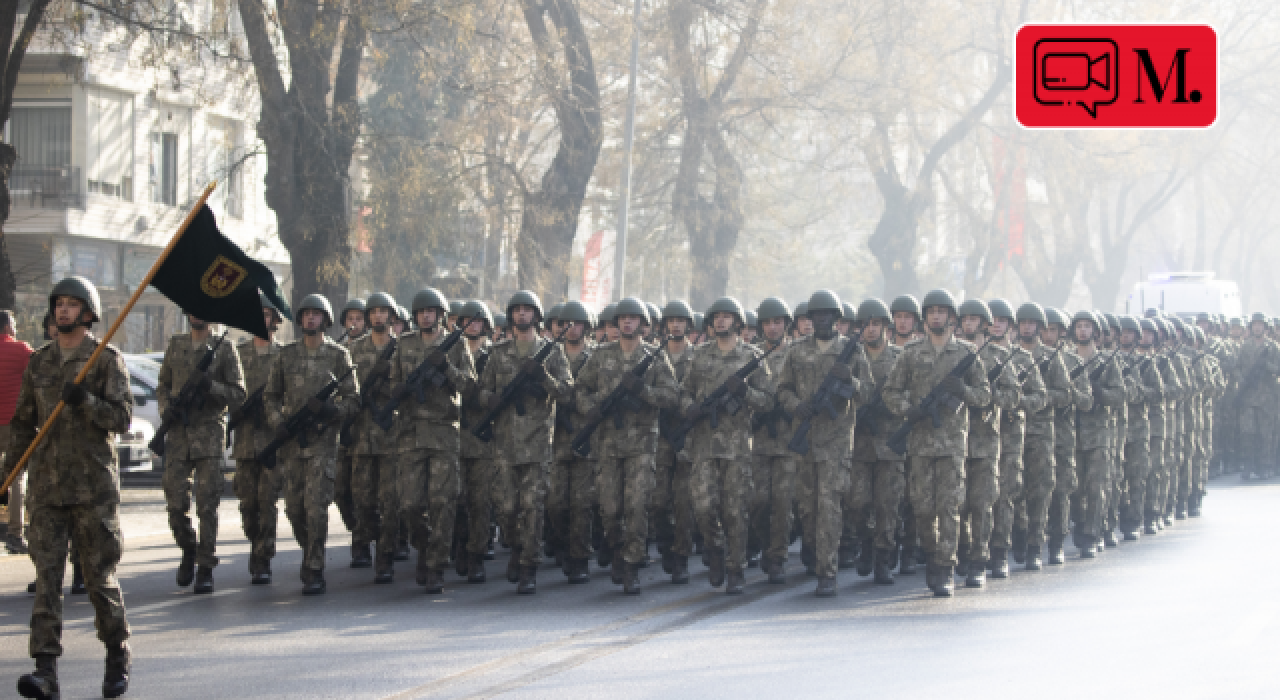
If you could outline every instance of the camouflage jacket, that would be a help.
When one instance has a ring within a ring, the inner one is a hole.
[[[282,346],[274,340],[264,348],[265,353],[259,354],[252,338],[248,338],[237,347],[247,392],[251,393],[264,386],[267,382],[271,367]],[[264,401],[264,408],[260,415],[241,422],[234,437],[233,459],[253,459],[271,441],[272,433],[268,426]],[[234,404],[230,407],[234,410],[240,405]]]
[[[1072,391],[1069,378],[1061,353],[1049,360],[1055,351],[1036,339],[1032,354],[1037,365],[1037,371],[1045,388],[1045,402],[1041,408],[1033,411],[1025,407],[1027,418],[1026,435],[1041,435],[1052,437],[1054,433],[1054,419],[1057,408],[1070,405],[1072,398]],[[1047,368],[1040,367],[1048,360]]]
[[[760,422],[760,428],[754,431],[752,439],[752,451],[754,455],[773,456],[789,456],[793,454],[786,448],[795,427],[788,414],[784,414],[785,410],[781,405],[780,399],[775,395],[768,410],[755,413],[755,422]],[[780,376],[784,362],[790,350],[791,340],[784,340],[783,345],[775,349],[764,361],[775,381]],[[763,353],[767,348],[760,345],[753,345]]]
[[[1169,362],[1183,388],[1173,415],[1176,434],[1183,435],[1191,428],[1193,404],[1200,389],[1197,378],[1193,376],[1190,365],[1179,350],[1175,350],[1170,356]]]
[[[1092,407],[1091,389],[1087,375],[1088,369],[1082,369],[1072,381],[1069,375],[1085,365],[1085,361],[1067,347],[1058,355],[1062,360],[1064,369],[1069,380],[1069,403],[1055,408],[1054,417],[1055,450],[1069,449],[1074,450],[1076,443],[1076,414],[1080,411],[1089,411]]]
[[[1021,456],[1024,448],[1027,420],[1026,415],[1042,410],[1047,405],[1047,394],[1044,383],[1032,354],[1023,349],[1020,345],[1010,344],[1015,357],[1010,361],[1008,372],[1014,375],[1015,382],[1025,370],[1026,374],[1019,389],[1020,398],[1016,409],[1002,411],[1002,421],[1000,433],[1001,455]]]
[[[473,391],[472,395],[464,396],[460,408],[460,457],[466,459],[489,459],[492,455],[492,445],[483,441],[473,435],[470,430],[483,416],[485,412],[483,406],[479,405],[475,399]],[[492,347],[490,340],[486,338],[477,352],[471,353],[477,377],[481,376],[489,358]]]
[[[349,348],[351,359],[356,368],[356,374],[360,380],[361,402],[366,404],[351,427],[351,436],[355,441],[347,447],[347,453],[353,455],[384,455],[396,452],[395,430],[390,435],[374,424],[372,419],[373,411],[383,406],[391,394],[392,383],[389,376],[379,381],[372,381],[372,371],[379,358],[387,349],[387,344],[382,347],[375,346],[373,333],[369,332],[352,342]],[[393,334],[389,334],[388,345],[395,342],[397,350],[399,345]],[[396,356],[394,349],[387,366],[389,372]],[[407,408],[407,404],[401,403],[401,410]],[[381,383],[376,388],[372,385]]]
[[[903,461],[906,455],[899,455],[887,446],[887,439],[905,422],[902,418],[884,410],[879,410],[874,422],[879,434],[872,435],[870,421],[866,423],[856,423],[855,428],[853,454],[855,460],[866,462],[883,460],[894,461]],[[870,370],[869,378],[873,384],[871,395],[867,402],[874,400],[875,390],[882,390],[885,382],[903,351],[902,347],[886,343],[878,355],[874,355],[864,347]]]
[[[1163,405],[1163,426],[1158,434],[1154,423],[1151,427],[1151,434],[1172,438],[1177,434],[1177,423],[1178,399],[1184,392],[1184,386],[1170,359],[1167,355],[1158,355],[1154,361],[1154,365],[1158,370],[1164,389],[1162,393]]]
[[[905,415],[922,401],[956,366],[967,354],[977,351],[973,344],[953,337],[942,348],[937,349],[929,337],[910,341],[886,381],[883,394],[886,405],[894,414]],[[967,453],[969,417],[963,405],[955,413],[940,411],[941,425],[935,428],[929,418],[919,422],[913,427],[908,440],[908,455],[912,457],[964,457]],[[986,406],[992,402],[992,393],[982,361],[978,359],[962,377],[966,387],[960,401],[969,406]]]
[[[572,396],[574,384],[563,349],[557,347],[548,356],[544,364],[547,374],[540,386],[547,396],[543,400],[527,395],[522,398],[525,414],[520,416],[515,405],[508,406],[498,417],[493,427],[494,438],[492,442],[493,456],[496,463],[503,466],[532,463],[550,464],[553,457],[552,444],[552,431],[554,424],[555,402]],[[549,341],[539,337],[522,349],[516,339],[506,339],[494,345],[478,384],[480,405],[486,405],[490,396],[500,394],[518,373],[523,362],[536,354],[539,349]]]
[[[580,415],[585,415],[595,409],[617,387],[625,373],[629,372],[649,354],[658,353],[644,377],[644,385],[636,397],[641,405],[639,410],[622,412],[622,428],[615,427],[615,416],[607,416],[597,429],[594,436],[593,453],[600,459],[620,458],[644,454],[657,454],[659,409],[678,406],[679,391],[669,359],[654,345],[641,346],[629,357],[624,354],[620,343],[613,343],[598,348],[585,363],[575,379],[576,404]]]
[[[694,462],[709,459],[740,459],[750,455],[751,420],[753,412],[768,410],[774,391],[768,368],[763,363],[747,379],[746,396],[740,400],[743,406],[735,416],[722,411],[716,416],[718,424],[713,428],[709,417],[701,418],[686,437],[686,450]],[[692,350],[691,365],[681,383],[680,406],[682,414],[687,413],[695,403],[700,403],[753,358],[762,353],[753,346],[739,342],[727,353],[721,354],[717,342],[711,341]]]
[[[681,385],[692,364],[692,360],[694,353],[694,346],[686,344],[685,350],[675,357],[671,354],[669,344],[663,351],[672,367],[677,386]],[[690,460],[688,445],[678,455],[674,454],[674,449],[668,440],[663,439],[658,442],[658,458],[659,464],[672,464],[677,458],[686,461]],[[664,425],[676,426],[681,422],[681,412],[678,406],[673,408],[660,410],[660,431]]]
[[[460,407],[462,394],[471,392],[476,380],[473,360],[465,341],[460,338],[447,354],[448,366],[444,373],[448,382],[439,388],[427,385],[424,402],[420,404],[412,394],[399,404],[394,428],[396,451],[403,452],[426,449],[458,453],[460,449]],[[416,331],[400,338],[391,363],[390,385],[393,391],[443,342],[448,333],[439,329],[429,340]]]
[[[1088,409],[1080,408],[1076,409],[1077,449],[1105,448],[1115,446],[1116,426],[1114,413],[1124,406],[1126,399],[1125,382],[1118,364],[1107,352],[1105,356],[1095,350],[1098,358],[1081,374],[1081,378],[1089,385],[1090,405]],[[1105,363],[1101,374],[1096,380],[1090,381],[1090,375],[1098,369],[1099,363]]]
[[[203,404],[199,409],[191,412],[189,425],[183,425],[182,421],[175,421],[165,436],[165,458],[179,460],[222,457],[225,448],[227,408],[239,406],[247,396],[239,357],[234,345],[224,341],[218,348],[209,369],[212,386],[204,397]],[[218,342],[218,338],[211,333],[205,342],[193,346],[191,335],[183,333],[170,337],[158,377],[157,393],[158,407],[162,416],[175,400],[205,354]]]
[[[987,407],[968,406],[969,432],[967,444],[967,457],[996,459],[1000,457],[1001,440],[1000,434],[1002,412],[1018,410],[1021,398],[1021,392],[1016,377],[1017,370],[1012,367],[1012,360],[990,386],[992,398]],[[1001,364],[1009,354],[1009,350],[1001,346],[988,342],[979,350],[979,358],[987,372]]]
[[[129,431],[133,405],[128,370],[115,346],[107,345],[82,383],[89,396],[79,407],[65,406],[47,436],[35,450],[25,468],[28,472],[27,505],[58,506],[111,504],[120,501],[117,457],[111,434]],[[62,350],[54,340],[33,352],[24,372],[14,414],[10,422],[11,435],[5,458],[3,476],[7,478],[61,398],[64,384],[73,381],[100,342],[88,334],[77,348]]]
[[[559,462],[578,458],[572,451],[571,443],[574,436],[583,423],[577,409],[577,401],[582,392],[579,380],[580,372],[597,348],[584,344],[583,348],[575,357],[564,351],[568,363],[570,375],[574,380],[574,390],[567,399],[557,401],[555,427],[553,433],[553,445],[555,460]],[[594,438],[590,458],[594,459],[599,456],[597,447],[599,430]]]
[[[1144,356],[1133,352],[1126,353],[1121,351],[1121,359],[1125,367],[1124,374],[1126,389],[1126,429],[1121,435],[1124,443],[1149,441],[1151,434],[1151,403],[1158,403],[1162,388],[1158,372]]]
[[[811,461],[846,461],[852,459],[853,441],[857,408],[871,399],[874,393],[874,382],[871,367],[863,348],[859,345],[851,357],[848,376],[841,378],[852,386],[853,396],[852,400],[833,397],[831,403],[837,416],[834,420],[821,409],[812,419],[808,436],[810,448],[806,458]],[[787,411],[794,414],[801,404],[810,400],[825,380],[832,367],[851,340],[842,336],[836,338],[823,350],[815,336],[808,336],[796,342],[791,346],[776,383],[779,400]],[[787,435],[788,443],[793,435]]]
[[[358,383],[348,351],[325,336],[323,344],[313,351],[307,348],[302,338],[283,347],[275,357],[264,393],[264,402],[272,430],[280,427],[334,378],[343,378],[332,399],[339,410],[339,417],[320,430],[312,429],[306,433],[307,448],[302,448],[294,438],[276,454],[280,460],[298,457],[323,457],[336,455],[338,444],[338,430],[341,420],[359,409]]]

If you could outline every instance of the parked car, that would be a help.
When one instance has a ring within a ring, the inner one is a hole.
[[[134,401],[134,416],[148,421],[153,427],[147,441],[151,440],[155,430],[162,422],[159,409],[156,391],[160,369],[160,363],[145,355],[123,354],[130,376],[130,386]],[[231,448],[225,448],[223,469],[234,469],[234,462],[231,458]],[[163,457],[153,455],[156,471],[163,469]]]
[[[156,471],[152,453],[148,446],[155,432],[155,428],[151,422],[144,418],[134,415],[128,432],[114,435],[113,442],[117,452],[120,472],[125,473],[136,473]]]

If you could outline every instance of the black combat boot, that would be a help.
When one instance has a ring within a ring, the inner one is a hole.
[[[568,578],[568,583],[573,584],[585,584],[590,582],[588,559],[570,559],[570,572]]]
[[[725,555],[723,550],[709,548],[709,582],[712,587],[719,587],[725,583]]]
[[[857,548],[851,544],[849,545],[840,547],[838,551],[838,570],[844,570],[854,569],[857,564],[858,558]]]
[[[536,593],[536,567],[520,567],[518,581],[517,593],[524,595],[531,595]]]
[[[374,584],[384,585],[392,583],[394,580],[394,568],[385,568],[379,567],[375,573]]]
[[[633,595],[637,595],[641,593],[641,589],[638,576],[640,566],[636,564],[625,564],[623,589],[624,594]]]
[[[601,547],[597,553],[597,565],[602,568],[609,568],[612,566],[614,554],[612,550],[607,544]]]
[[[214,582],[212,568],[203,566],[199,566],[197,570],[193,591],[194,594],[209,594],[213,592],[214,588]]]
[[[917,566],[916,559],[914,555],[914,548],[903,546],[899,558],[899,575],[914,575],[917,571]]]
[[[34,672],[21,676],[17,685],[17,690],[22,697],[46,700],[55,700],[60,697],[57,675],[57,657],[53,655],[36,655],[36,668]]]
[[[659,549],[661,557],[663,572],[669,575],[672,573],[672,561],[674,556],[675,556],[668,546],[660,545]]]
[[[810,547],[807,541],[802,540],[801,561],[806,570],[806,574],[810,576],[816,575],[815,555],[813,551]],[[708,566],[710,566],[710,561],[704,561]]]
[[[939,566],[935,568],[935,584],[933,588],[935,597],[950,597],[954,594],[953,567],[949,566]]]
[[[925,584],[928,589],[933,590],[937,584],[938,576],[934,565],[930,563],[925,563]]]
[[[1081,543],[1077,545],[1082,559],[1088,559],[1095,558],[1098,552],[1097,539],[1091,536],[1084,536]]]
[[[786,583],[785,563],[777,562],[771,562],[767,571],[768,577],[769,584],[781,585]]]
[[[272,580],[272,573],[269,567],[260,568],[251,575],[251,585],[269,585]]]
[[[302,595],[320,595],[326,593],[327,587],[322,571],[315,571],[307,570],[302,591]]]
[[[1025,553],[1027,550],[1027,533],[1025,529],[1014,528],[1012,531],[1012,550],[1015,564],[1021,564],[1025,563]]]
[[[733,595],[739,595],[743,593],[745,588],[745,576],[743,571],[731,571],[727,573],[726,594]]]
[[[969,564],[968,558],[958,557],[958,563],[956,567],[956,575],[963,577],[967,575]]]
[[[1026,571],[1038,571],[1042,569],[1041,550],[1041,546],[1028,544],[1026,549],[1024,558],[1025,564]]]
[[[195,548],[183,549],[182,557],[176,575],[176,582],[178,586],[183,587],[191,585],[194,579],[195,573],[195,568],[196,552]]]
[[[1108,529],[1103,533],[1102,542],[1105,546],[1114,548],[1118,547],[1119,543],[1115,535],[1114,530]]]
[[[674,584],[688,584],[690,579],[688,568],[688,557],[676,554],[672,554],[672,561],[671,582]]]
[[[471,554],[468,569],[468,583],[476,584],[477,583],[485,583],[487,579],[484,562],[486,557],[482,554]]]
[[[108,646],[106,658],[104,677],[102,685],[102,694],[104,698],[118,698],[127,692],[131,669],[131,651],[127,642],[121,642],[118,646]]]
[[[820,577],[815,591],[816,597],[832,597],[837,595],[837,583],[835,575],[828,577]]]
[[[611,580],[614,585],[623,585],[626,581],[627,564],[621,554],[615,552],[611,562]]]
[[[985,562],[970,561],[970,565],[967,574],[965,583],[966,587],[973,588],[982,588],[985,584],[987,576]]]
[[[995,579],[1006,579],[1009,575],[1009,566],[1007,553],[1004,549],[992,548],[988,569],[990,572],[990,578]]]
[[[410,549],[408,541],[405,539],[399,539],[393,556],[394,561],[408,561],[410,556]]]
[[[894,584],[895,580],[889,562],[891,555],[889,551],[876,549],[874,552],[874,581],[876,584],[887,585]]]
[[[1187,502],[1180,500],[1177,505],[1175,518],[1179,520],[1184,520],[1188,518],[1188,509]]]
[[[428,579],[431,571],[426,560],[426,555],[423,550],[419,550],[415,571],[415,580],[418,586],[423,586],[427,585]]]
[[[1062,565],[1065,561],[1065,557],[1063,549],[1063,538],[1059,536],[1050,537],[1048,546],[1049,550],[1048,564],[1053,565]]]
[[[865,577],[872,574],[875,565],[875,561],[877,554],[871,539],[863,539],[861,542],[858,560],[856,569],[859,576]]]
[[[519,583],[521,579],[519,562],[520,556],[520,547],[512,547],[511,553],[506,572],[506,578],[511,583]]]
[[[438,569],[429,569],[427,573],[425,585],[426,589],[426,593],[434,595],[443,593],[444,580],[443,571]]]
[[[374,565],[370,552],[370,548],[369,544],[357,544],[353,542],[351,546],[351,559],[350,568],[370,568]]]
[[[1143,534],[1150,536],[1158,534],[1159,530],[1157,527],[1155,519],[1151,517],[1148,517],[1143,530]]]
[[[87,593],[87,591],[84,579],[82,566],[78,560],[73,560],[72,573],[72,580],[69,592],[73,595],[82,595]]]
[[[468,576],[469,568],[469,556],[464,549],[460,548],[454,557],[455,572],[458,577],[465,578]]]

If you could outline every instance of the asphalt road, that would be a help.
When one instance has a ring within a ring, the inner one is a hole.
[[[838,598],[818,599],[794,556],[789,584],[771,587],[752,569],[746,595],[731,597],[710,588],[700,565],[689,586],[671,586],[656,565],[643,571],[644,594],[626,597],[595,567],[591,584],[571,587],[550,565],[541,571],[537,596],[518,596],[500,575],[507,555],[490,564],[491,583],[469,586],[450,573],[445,594],[427,597],[413,582],[411,565],[401,562],[394,585],[375,586],[371,571],[347,569],[346,536],[334,514],[327,595],[304,599],[296,575],[299,555],[284,518],[273,586],[249,586],[245,545],[233,499],[224,500],[215,595],[195,597],[172,583],[177,559],[156,492],[133,493],[123,510],[127,549],[120,571],[134,636],[132,698],[215,697],[568,697],[906,697],[1153,698],[1280,698],[1280,562],[1271,533],[1280,496],[1280,483],[1242,484],[1232,477],[1212,481],[1204,516],[1084,562],[1069,555],[1067,565],[1013,576],[977,591],[960,588],[952,600],[933,599],[920,573],[885,587],[842,571]],[[13,697],[16,678],[32,666],[27,654],[29,560],[0,556],[0,697]],[[85,597],[69,601],[60,671],[64,698],[98,697],[103,654]]]

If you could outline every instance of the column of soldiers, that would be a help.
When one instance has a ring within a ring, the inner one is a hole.
[[[547,311],[533,292],[517,292],[499,314],[478,301],[451,301],[427,288],[406,309],[384,292],[348,303],[336,320],[325,297],[309,295],[297,306],[298,341],[283,346],[272,338],[283,318],[262,296],[269,336],[224,345],[201,319],[188,315],[190,332],[171,337],[159,377],[161,410],[185,416],[166,436],[166,506],[181,556],[176,583],[201,594],[213,591],[223,441],[234,432],[235,488],[250,549],[248,568],[252,584],[271,584],[279,497],[300,548],[302,593],[323,594],[329,505],[336,504],[351,537],[351,568],[373,568],[375,584],[392,583],[395,564],[417,549],[416,582],[432,594],[444,590],[446,569],[479,585],[497,541],[511,549],[506,576],[520,594],[534,594],[543,557],[553,558],[571,585],[590,581],[592,558],[626,594],[637,594],[653,541],[673,585],[689,583],[689,558],[701,552],[711,586],[741,595],[749,568],[758,564],[771,584],[786,584],[790,546],[801,539],[801,560],[821,596],[837,595],[837,571],[849,568],[886,586],[924,566],[926,586],[937,596],[953,596],[957,572],[968,588],[1009,575],[1010,559],[1031,571],[1064,563],[1067,536],[1083,558],[1160,530],[1201,512],[1209,475],[1239,471],[1245,479],[1274,476],[1280,451],[1274,415],[1280,402],[1278,325],[1260,313],[1246,321],[1201,313],[1192,322],[1151,309],[1143,318],[970,299],[959,305],[946,290],[853,306],[822,289],[794,309],[772,296],[751,312],[728,296],[698,314],[680,300],[659,308],[629,297],[595,314],[574,300]],[[120,556],[118,475],[109,434],[127,429],[131,407],[123,361],[111,347],[83,384],[74,386],[75,360],[92,352],[99,301],[89,281],[71,277],[55,286],[49,299],[58,337],[35,353],[24,378],[5,470],[11,469],[57,401],[67,401],[69,417],[31,459],[32,556],[38,571],[30,648],[37,667],[18,684],[27,698],[55,695],[66,543],[75,536],[108,661],[103,694],[118,697],[129,684],[128,628],[114,570]],[[336,321],[344,328],[339,341],[327,334]]]

